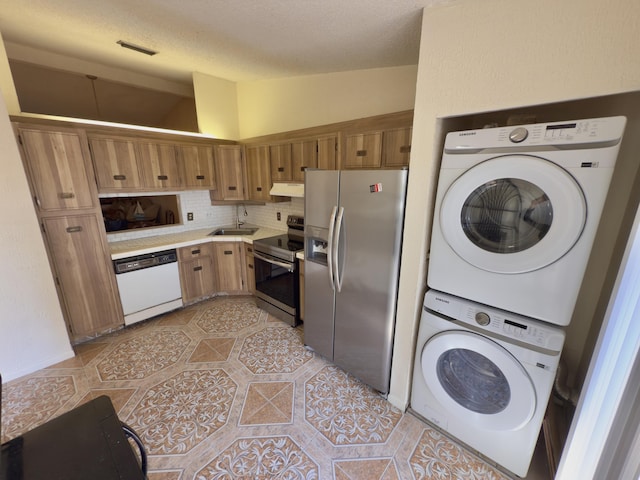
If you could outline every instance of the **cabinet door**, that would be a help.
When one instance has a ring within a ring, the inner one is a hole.
[[[43,225],[48,248],[61,294],[69,328],[73,339],[77,340],[85,338],[123,324],[124,322],[115,284],[115,277],[109,255],[106,248],[106,240],[102,240],[101,225],[102,219],[93,214],[43,218]]]
[[[179,160],[183,165],[185,176],[185,184],[187,188],[198,188],[207,190],[216,188],[216,183],[214,159],[213,147],[204,145],[179,145],[177,147]]]
[[[224,292],[238,292],[243,290],[244,284],[242,274],[242,263],[245,259],[241,252],[242,242],[212,242],[216,253],[215,258],[218,286],[218,290]]]
[[[412,127],[407,128],[383,131],[383,145],[382,164],[386,167],[397,167],[408,166],[411,149],[411,145]]]
[[[287,143],[285,144],[271,145],[269,148],[269,154],[271,173],[271,178],[273,182],[279,181],[284,182],[292,180],[292,157],[291,144]]]
[[[149,188],[172,189],[178,189],[184,187],[183,176],[183,172],[177,160],[175,146],[171,144],[167,144],[141,141],[137,144],[141,169],[145,187]]]
[[[134,191],[143,187],[139,171],[134,141],[126,139],[95,137],[89,137],[89,144],[99,191],[106,192],[123,190]]]
[[[319,137],[317,140],[317,169],[334,170],[337,168],[336,162],[337,156],[337,136],[334,135],[330,136]]]
[[[245,274],[245,290],[252,294],[255,294],[255,266],[254,261],[253,246],[249,244],[244,244],[245,262],[246,269]]]
[[[17,130],[24,157],[27,172],[30,179],[37,208],[41,213],[68,210],[86,209],[96,207],[98,203],[93,174],[84,135],[71,129],[61,130],[50,130],[46,128],[18,126]]]
[[[382,132],[374,132],[370,133],[351,135],[347,136],[346,142],[345,168],[380,168],[381,162]]]
[[[220,145],[215,148],[215,159],[217,167],[217,186],[211,196],[216,200],[246,200],[244,187],[245,179],[245,169],[242,157],[242,146],[236,145]]]
[[[272,185],[269,157],[269,146],[255,146],[246,148],[247,156],[247,176],[249,191],[249,200],[271,202],[271,197],[269,193]]]
[[[188,303],[198,299],[212,295],[216,292],[216,279],[213,260],[212,256],[204,256],[187,262],[180,262],[179,266],[182,291],[182,298],[184,303]]]
[[[292,181],[303,182],[304,180],[304,171],[308,168],[318,168],[318,160],[317,156],[318,152],[318,142],[315,140],[304,140],[291,143],[292,165]]]

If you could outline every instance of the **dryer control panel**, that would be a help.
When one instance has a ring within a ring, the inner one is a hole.
[[[424,307],[449,319],[463,324],[469,328],[476,330],[480,329],[487,334],[497,335],[560,353],[564,342],[565,335],[564,330],[534,319],[484,305],[430,289],[425,296]]]

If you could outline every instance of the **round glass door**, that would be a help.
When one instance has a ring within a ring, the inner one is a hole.
[[[446,331],[435,335],[428,340],[423,349],[421,356],[422,374],[429,389],[446,410],[459,419],[468,419],[470,424],[490,430],[516,430],[527,424],[533,415],[536,405],[536,396],[532,381],[523,366],[506,349],[484,336],[467,331]]]
[[[586,203],[581,188],[569,173],[555,164],[538,157],[522,155],[510,155],[491,159],[477,165],[461,175],[449,188],[442,201],[439,221],[444,238],[452,249],[467,262],[479,268],[496,273],[522,273],[542,268],[556,261],[569,251],[580,237],[586,221]]]

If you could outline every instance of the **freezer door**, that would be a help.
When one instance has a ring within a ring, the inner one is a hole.
[[[306,225],[329,229],[329,221],[333,207],[338,205],[339,177],[339,171],[319,170],[305,170],[305,209],[304,216]]]
[[[388,392],[394,331],[398,282],[406,190],[407,170],[341,171],[340,188],[340,206],[345,209],[338,238],[338,274],[342,280],[341,291],[336,294],[333,362],[340,366],[374,388],[384,393]]]

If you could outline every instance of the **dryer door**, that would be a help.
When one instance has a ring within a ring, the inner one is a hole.
[[[453,183],[445,194],[440,209],[440,225],[444,238],[457,255],[475,267],[491,272],[509,274],[524,273],[546,267],[559,259],[569,251],[578,240],[584,228],[587,213],[585,197],[579,185],[567,171],[555,164],[542,158],[528,155],[506,155],[487,160],[466,171]]]
[[[472,332],[451,330],[438,333],[429,339],[422,350],[421,357],[422,374],[428,388],[449,414],[458,419],[462,419],[475,427],[488,430],[507,431],[520,429],[528,423],[534,414],[537,400],[534,386],[527,372],[514,356],[501,346],[487,337]]]

